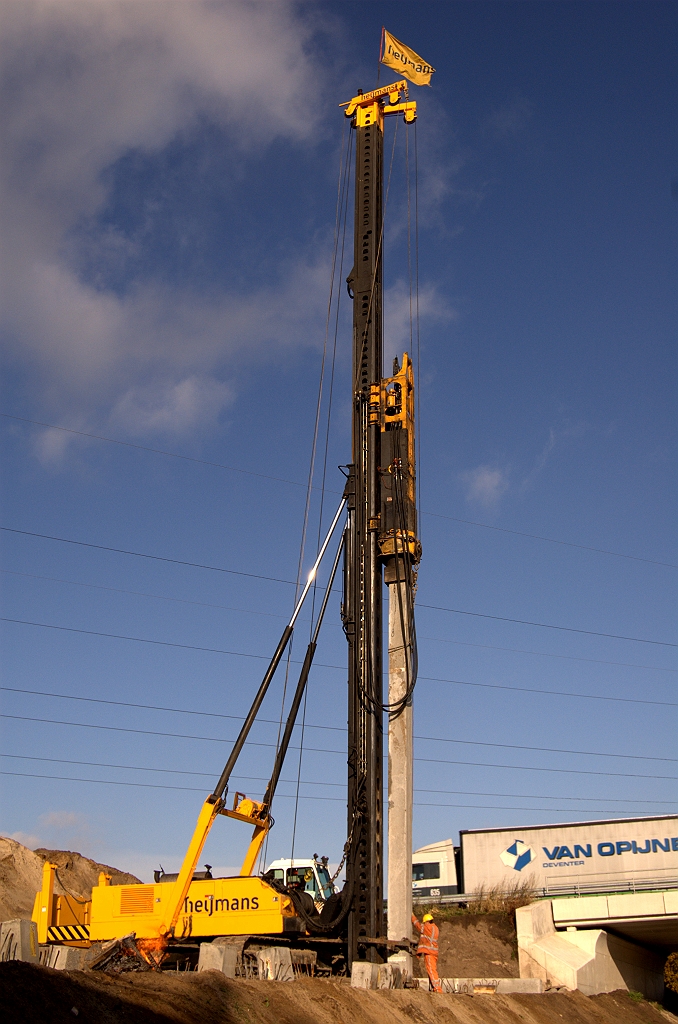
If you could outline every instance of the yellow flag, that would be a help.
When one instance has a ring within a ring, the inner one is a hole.
[[[381,58],[381,62],[404,76],[417,85],[430,85],[431,75],[436,71],[411,49],[400,42],[384,28],[383,52]]]

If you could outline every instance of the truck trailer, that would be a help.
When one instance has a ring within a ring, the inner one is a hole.
[[[465,830],[460,832],[461,857],[463,892],[470,893],[482,887],[508,889],[523,880],[532,888],[547,893],[623,891],[678,886],[678,815],[657,816],[518,827]]]
[[[460,847],[453,847],[451,839],[425,846],[413,852],[413,898],[443,900],[457,894],[470,895],[482,888],[507,891],[522,883],[543,895],[588,892],[616,892],[678,887],[678,815],[667,815],[516,827],[466,830],[460,831]]]

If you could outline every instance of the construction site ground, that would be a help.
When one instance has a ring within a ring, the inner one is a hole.
[[[87,971],[59,971],[18,961],[0,963],[0,1004],[3,1021],[48,1024],[180,1024],[408,1024],[612,1024],[647,1024],[669,1020],[678,1024],[678,1018],[645,1001],[635,1001],[626,991],[587,998],[579,992],[550,992],[540,996],[464,995],[439,995],[421,990],[362,991],[351,988],[348,979],[325,980],[301,977],[292,983],[227,979],[217,972],[165,972],[116,976]],[[506,978],[519,976],[515,931],[510,913],[486,913],[482,914],[455,914],[440,920],[439,974],[444,977]],[[100,870],[105,869],[119,885],[136,880],[133,876],[98,863],[73,852],[40,850],[32,851],[10,839],[0,838],[0,920],[30,915],[46,857],[59,864],[59,879],[71,890],[88,898]],[[415,973],[422,977],[421,964],[416,961]]]
[[[506,914],[496,913],[481,914],[461,914],[448,920],[439,920],[439,954],[438,969],[441,977],[470,978],[519,978],[516,934],[513,919]],[[415,976],[425,977],[422,962],[417,960],[415,964]]]
[[[163,973],[111,976],[89,972],[61,972],[17,961],[0,964],[0,1003],[5,1021],[50,1024],[138,1024],[338,1024],[534,1024],[665,1024],[678,1018],[647,1001],[636,1001],[625,991],[590,997],[577,992],[552,992],[541,995],[443,995],[415,990],[367,991],[352,989],[347,980],[298,979],[294,982],[230,980],[217,972],[189,973]]]

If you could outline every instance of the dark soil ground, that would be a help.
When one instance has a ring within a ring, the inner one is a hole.
[[[515,928],[512,918],[505,914],[489,913],[481,915],[461,915],[438,921],[440,931],[438,971],[441,977],[453,977],[498,978],[519,977]],[[421,977],[426,975],[418,961],[415,968],[415,975]]]
[[[441,995],[414,990],[388,991],[354,991],[347,982],[304,979],[290,983],[229,980],[217,972],[144,974],[115,977],[85,972],[59,972],[17,961],[0,964],[0,1002],[3,1020],[26,1024],[136,1024],[352,1024],[552,1024],[665,1024],[678,1019],[650,1003],[634,1001],[626,991],[588,998],[580,993],[549,993],[541,996]]]

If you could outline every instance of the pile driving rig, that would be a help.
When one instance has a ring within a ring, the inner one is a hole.
[[[383,245],[383,118],[401,114],[408,125],[416,119],[416,104],[408,100],[405,80],[356,96],[343,106],[356,134],[354,238],[354,266],[346,282],[353,300],[352,455],[344,496],[214,791],[206,798],[178,875],[157,874],[154,884],[112,886],[104,873],[86,903],[55,893],[56,865],[45,863],[42,889],[36,896],[33,918],[37,923],[39,942],[86,946],[96,941],[120,940],[133,933],[139,952],[152,964],[160,962],[157,951],[225,936],[283,938],[302,943],[315,937],[333,938],[342,945],[348,964],[363,959],[379,962],[394,950],[385,937],[383,901],[383,729],[384,722],[382,608],[383,580],[414,585],[413,570],[420,557],[416,515],[414,439],[414,380],[410,356],[395,362],[392,378],[383,378],[382,269]],[[330,894],[319,912],[309,894],[285,885],[271,873],[253,875],[264,840],[272,824],[270,810],[311,667],[322,621],[343,550],[342,620],[348,643],[348,837],[346,847],[346,883],[341,893]],[[308,647],[269,784],[261,802],[236,792],[232,807],[226,807],[229,779],[294,630],[295,623],[345,509],[347,517],[311,642]],[[253,826],[252,838],[238,877],[218,878],[196,870],[206,840],[219,814]]]

